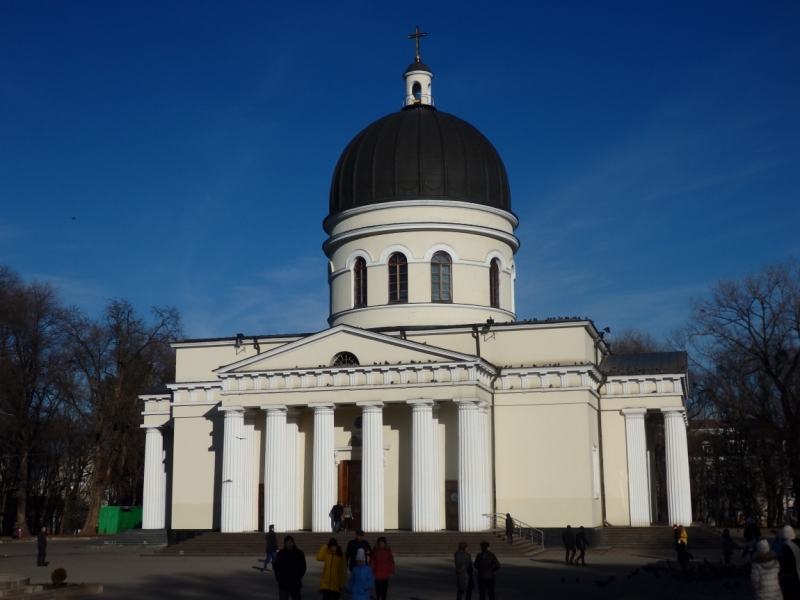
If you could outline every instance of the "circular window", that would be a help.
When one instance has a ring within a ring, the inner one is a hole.
[[[341,366],[351,366],[360,364],[356,356],[349,352],[339,352],[334,358],[332,362],[332,366],[336,367]]]

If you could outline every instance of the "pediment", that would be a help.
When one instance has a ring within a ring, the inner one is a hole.
[[[371,366],[375,364],[388,364],[393,365],[419,363],[475,361],[477,357],[386,335],[345,325],[335,327],[273,349],[269,351],[217,369],[216,374],[264,372],[269,371],[281,371],[297,369],[313,369],[330,367],[337,353],[346,352],[354,354],[362,366]]]

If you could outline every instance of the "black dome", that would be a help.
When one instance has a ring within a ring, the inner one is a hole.
[[[458,118],[425,105],[416,105],[386,116],[369,125],[354,138],[342,153],[333,175],[330,197],[330,215],[362,205],[400,200],[437,199],[472,202],[511,211],[509,184],[505,168],[495,148],[475,127]]]

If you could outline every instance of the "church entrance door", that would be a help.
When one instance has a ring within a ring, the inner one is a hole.
[[[446,506],[446,530],[459,531],[458,487],[458,480],[445,480]]]
[[[361,527],[361,509],[362,487],[362,465],[361,461],[348,460],[349,461],[341,461],[339,467],[339,500],[343,506],[347,507],[349,505],[352,511],[353,517],[349,525],[349,531],[353,531]]]

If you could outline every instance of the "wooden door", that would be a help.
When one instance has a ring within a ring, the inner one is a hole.
[[[446,530],[458,530],[459,528],[458,490],[458,480],[445,480],[446,498]]]
[[[339,468],[339,501],[344,506],[350,505],[353,515],[349,528],[352,531],[361,527],[361,499],[362,477],[362,465],[361,461],[349,461],[341,461]]]

